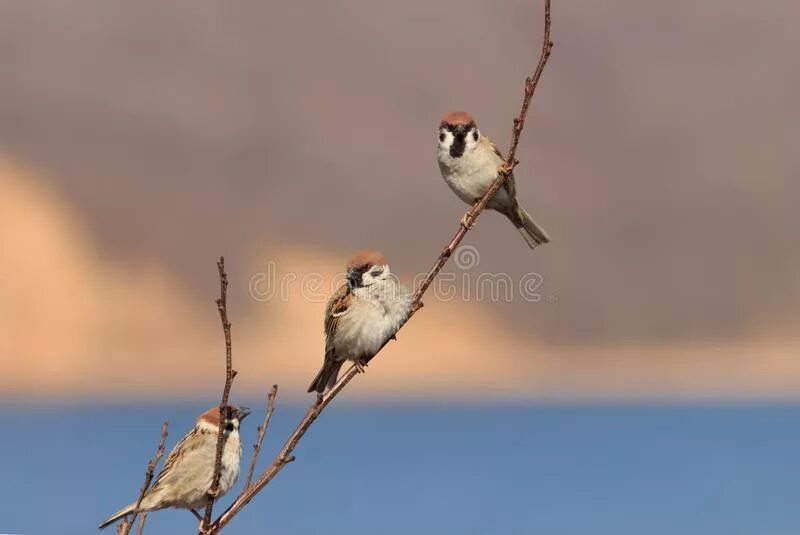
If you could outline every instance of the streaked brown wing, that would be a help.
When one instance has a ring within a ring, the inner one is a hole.
[[[340,318],[346,314],[350,305],[352,298],[352,294],[347,284],[343,284],[330,299],[327,304],[325,318],[324,327],[326,339],[326,359],[332,358],[334,336],[337,329]]]
[[[193,448],[200,445],[200,441],[190,440],[192,438],[196,435],[198,429],[194,429],[182,438],[171,451],[163,465],[161,470],[152,486],[151,490],[156,488],[162,480],[166,474],[168,474],[180,457],[183,457],[190,451],[186,448]]]
[[[512,199],[516,199],[516,189],[515,180],[513,172],[504,183],[503,186],[506,190],[509,195]],[[491,146],[495,154],[504,162],[505,158],[500,150],[494,143],[490,141]],[[502,163],[499,165],[503,165]]]

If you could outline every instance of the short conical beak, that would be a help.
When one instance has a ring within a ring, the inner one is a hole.
[[[238,412],[238,418],[240,422],[251,413],[251,409],[247,407],[239,407]]]

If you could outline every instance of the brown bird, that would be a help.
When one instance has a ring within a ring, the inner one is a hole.
[[[205,412],[197,418],[195,427],[179,441],[170,453],[153,485],[145,494],[137,510],[135,502],[114,513],[98,527],[102,529],[131,513],[159,510],[169,507],[190,509],[199,519],[199,514],[194,510],[205,506],[207,502],[207,494],[212,485],[218,435],[221,418],[218,406]],[[241,445],[239,435],[240,422],[251,412],[247,407],[230,407],[231,417],[223,422],[225,439],[221,465],[218,496],[225,494],[235,483],[240,473]]]
[[[498,175],[498,171],[505,161],[499,149],[485,136],[481,134],[473,117],[468,112],[448,112],[442,118],[439,128],[439,137],[437,157],[441,173],[445,181],[458,197],[468,204],[473,204],[485,194]],[[515,225],[531,248],[550,241],[548,234],[542,229],[518,203],[515,180],[512,173],[486,206],[503,214]]]
[[[391,272],[389,266],[381,253],[374,251],[361,251],[352,257],[347,264],[347,281],[327,302],[324,326],[326,340],[324,364],[309,386],[308,391],[322,393],[336,383],[340,368],[346,360],[353,361],[361,372],[368,361],[396,332],[408,316],[411,302],[409,291],[401,285]]]

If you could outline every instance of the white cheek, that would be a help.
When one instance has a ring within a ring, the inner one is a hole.
[[[452,133],[443,131],[439,133],[439,147],[444,150],[449,150],[451,146],[453,141],[453,137]],[[444,139],[441,138],[442,134],[444,134]]]
[[[470,133],[467,138],[466,145],[466,149],[469,150],[473,150],[478,145],[480,138],[479,136],[477,141],[475,139],[472,133]]]

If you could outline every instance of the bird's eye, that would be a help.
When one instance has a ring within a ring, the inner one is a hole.
[[[476,130],[473,131],[473,136],[472,136],[474,141],[478,141],[479,135],[478,131]]]
[[[445,133],[440,133],[439,138],[440,142],[444,142],[446,137]]]

